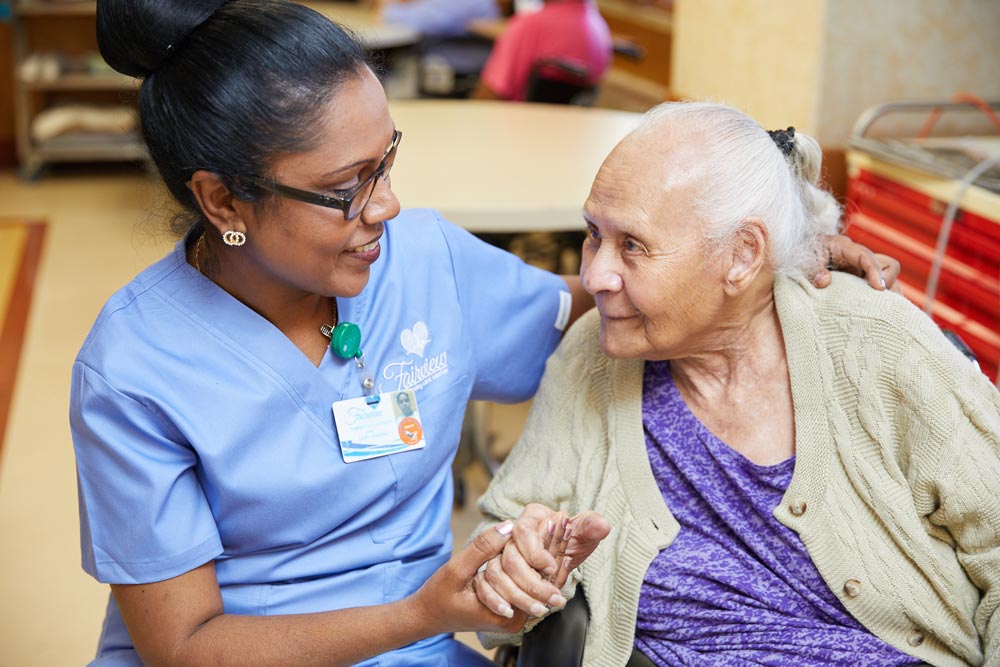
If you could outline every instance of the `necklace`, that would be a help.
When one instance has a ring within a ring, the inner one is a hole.
[[[320,333],[327,338],[331,339],[336,326],[339,321],[339,315],[337,303],[335,297],[331,297],[331,309],[333,317],[333,324],[324,324],[320,326]]]
[[[205,242],[205,236],[203,232],[199,237],[194,246],[194,253],[193,258],[195,267],[200,273],[204,273],[202,270],[200,261],[201,257],[201,252]]]
[[[331,298],[331,309],[333,317],[333,325],[325,324],[320,326],[320,331],[322,335],[331,340],[331,347],[333,348],[333,338],[336,331],[339,318],[337,303],[335,298]],[[346,347],[342,345],[338,345],[334,352],[345,358],[351,358],[360,352],[360,329],[354,325],[349,323],[345,323],[357,329],[357,344],[352,344],[348,343]],[[205,244],[205,235],[203,232],[198,238],[194,245],[193,262],[195,267],[200,273],[204,273],[201,264],[201,258],[202,250]],[[337,352],[339,348],[344,348],[344,355]]]

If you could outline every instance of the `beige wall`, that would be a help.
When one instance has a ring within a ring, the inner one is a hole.
[[[949,99],[957,92],[973,93],[985,99],[1000,100],[1000,0],[893,0],[889,2],[873,2],[869,0],[827,0],[824,50],[818,104],[818,137],[827,145],[844,145],[858,114],[869,106],[896,99]],[[896,126],[901,133],[914,136],[925,115],[910,116],[910,122]],[[877,125],[878,131],[894,127],[890,118],[889,123]],[[950,116],[943,119],[939,129],[948,130]],[[950,123],[952,131],[964,125]],[[988,131],[988,124],[978,123],[983,130]]]
[[[1000,99],[1000,0],[894,0],[885,3],[868,0],[676,0],[672,84],[677,97],[728,102],[747,111],[768,128],[793,125],[817,137],[826,147],[843,147],[856,117],[870,106],[894,99],[947,99],[957,92],[973,92],[984,98]]]

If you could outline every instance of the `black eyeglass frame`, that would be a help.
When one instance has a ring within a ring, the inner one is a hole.
[[[328,208],[340,210],[344,215],[346,220],[352,220],[362,213],[375,190],[375,179],[388,176],[394,162],[395,155],[402,137],[402,131],[395,129],[390,144],[375,170],[365,180],[349,190],[343,197],[334,195],[318,193],[285,185],[277,182],[273,179],[256,176],[243,177],[249,182],[273,194],[298,201]],[[366,191],[368,198],[353,215],[348,215],[356,198]]]

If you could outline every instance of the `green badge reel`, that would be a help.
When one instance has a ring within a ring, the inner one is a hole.
[[[364,354],[361,349],[362,334],[359,326],[351,322],[340,322],[330,331],[325,327],[322,332],[330,338],[330,348],[334,355],[340,358],[354,361],[369,405],[377,404],[380,400],[379,394],[371,395],[375,385],[374,379],[370,373],[365,372]]]
[[[361,343],[362,337],[360,327],[354,323],[348,322],[340,322],[334,328],[330,335],[330,347],[333,353],[337,356],[344,359],[352,359],[363,358],[363,354],[361,350]]]

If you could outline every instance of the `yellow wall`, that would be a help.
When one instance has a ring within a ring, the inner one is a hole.
[[[766,127],[774,128],[792,125],[808,133],[815,132],[816,87],[819,79],[823,0],[677,0],[674,11],[674,44],[670,85],[675,96],[684,99],[709,100],[731,104],[748,112]]]

